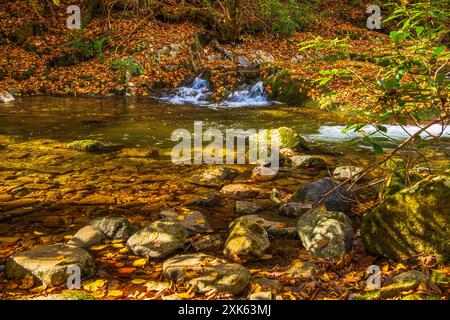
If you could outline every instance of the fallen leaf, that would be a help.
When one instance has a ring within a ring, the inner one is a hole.
[[[98,280],[91,281],[85,284],[83,284],[83,288],[88,291],[97,291],[107,283],[107,280],[101,279],[96,279]]]
[[[133,262],[133,266],[138,267],[142,267],[146,265],[147,264],[147,260],[144,258],[136,260]]]

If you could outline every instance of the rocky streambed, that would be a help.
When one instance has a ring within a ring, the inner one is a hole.
[[[115,116],[99,106],[87,115],[70,114],[74,126],[69,135],[54,118],[34,116],[33,111],[27,115],[38,120],[31,131],[31,123],[19,125],[21,132],[3,132],[0,141],[0,292],[2,299],[45,298],[68,299],[226,299],[230,298],[247,299],[401,298],[412,299],[444,298],[448,296],[448,255],[449,211],[444,202],[448,199],[450,186],[436,156],[436,175],[424,175],[417,185],[400,193],[395,190],[378,209],[372,210],[379,189],[367,188],[352,193],[338,184],[358,172],[369,159],[356,152],[352,155],[318,144],[307,150],[301,147],[304,140],[292,129],[287,129],[290,145],[281,150],[282,168],[276,173],[250,165],[174,165],[163,148],[168,142],[144,144],[143,140],[125,139],[124,133],[139,136],[136,123],[133,130],[124,130],[122,112],[131,117],[129,111],[114,107]],[[382,288],[366,294],[368,266],[378,265],[383,271]],[[66,271],[73,266],[81,268],[81,288],[68,290],[66,282],[71,274]],[[277,127],[277,111],[263,109]],[[417,231],[423,227],[428,231],[418,236]],[[46,108],[58,110],[57,106],[50,104]],[[75,135],[86,140],[76,141]],[[18,108],[14,112],[26,112]]]

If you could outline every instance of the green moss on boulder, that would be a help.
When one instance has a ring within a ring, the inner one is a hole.
[[[363,217],[361,227],[362,238],[367,251],[373,254],[384,256],[397,260],[402,260],[418,255],[432,255],[444,262],[449,260],[450,246],[450,207],[447,202],[450,197],[450,178],[443,176],[423,180],[411,187],[403,190],[387,198],[374,210]]]
[[[106,148],[104,144],[98,141],[94,140],[78,140],[80,141],[75,141],[67,145],[68,148],[71,149],[79,151],[90,152],[100,152],[105,150]]]
[[[277,101],[292,104],[304,104],[308,99],[307,92],[309,91],[310,85],[309,81],[303,79],[297,78],[291,74],[290,69],[284,69],[265,79],[264,83],[266,86],[270,86],[270,98]]]

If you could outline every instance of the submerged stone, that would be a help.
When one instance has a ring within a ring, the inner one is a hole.
[[[292,199],[304,203],[309,203],[315,206],[322,204],[330,211],[338,211],[346,213],[350,212],[354,198],[354,193],[348,190],[343,186],[339,186],[340,182],[327,177],[311,183],[308,183],[303,186],[293,195]],[[336,188],[333,192],[330,191]]]
[[[98,141],[94,140],[78,140],[80,141],[75,141],[67,145],[68,148],[71,149],[78,151],[91,152],[100,152],[105,150],[106,146],[102,143]]]

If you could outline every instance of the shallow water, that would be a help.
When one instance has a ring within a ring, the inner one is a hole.
[[[267,129],[285,126],[291,127],[303,136],[314,142],[363,160],[370,160],[374,156],[363,147],[345,142],[356,135],[342,134],[347,118],[345,114],[308,108],[278,105],[232,108],[216,108],[194,105],[175,105],[149,98],[130,98],[120,97],[100,98],[46,97],[20,98],[13,103],[0,105],[0,135],[7,135],[18,141],[41,139],[50,139],[65,142],[82,139],[96,139],[104,142],[118,144],[128,147],[153,147],[170,150],[175,144],[171,139],[171,134],[175,129],[184,128],[193,133],[194,121],[203,121],[203,129],[219,128],[225,135],[225,129]],[[389,126],[388,131],[393,137],[402,138],[408,135],[396,126]],[[448,150],[450,143],[448,138],[441,143]],[[449,137],[450,133],[448,127],[445,137]],[[409,128],[410,132],[414,132],[414,128]]]

